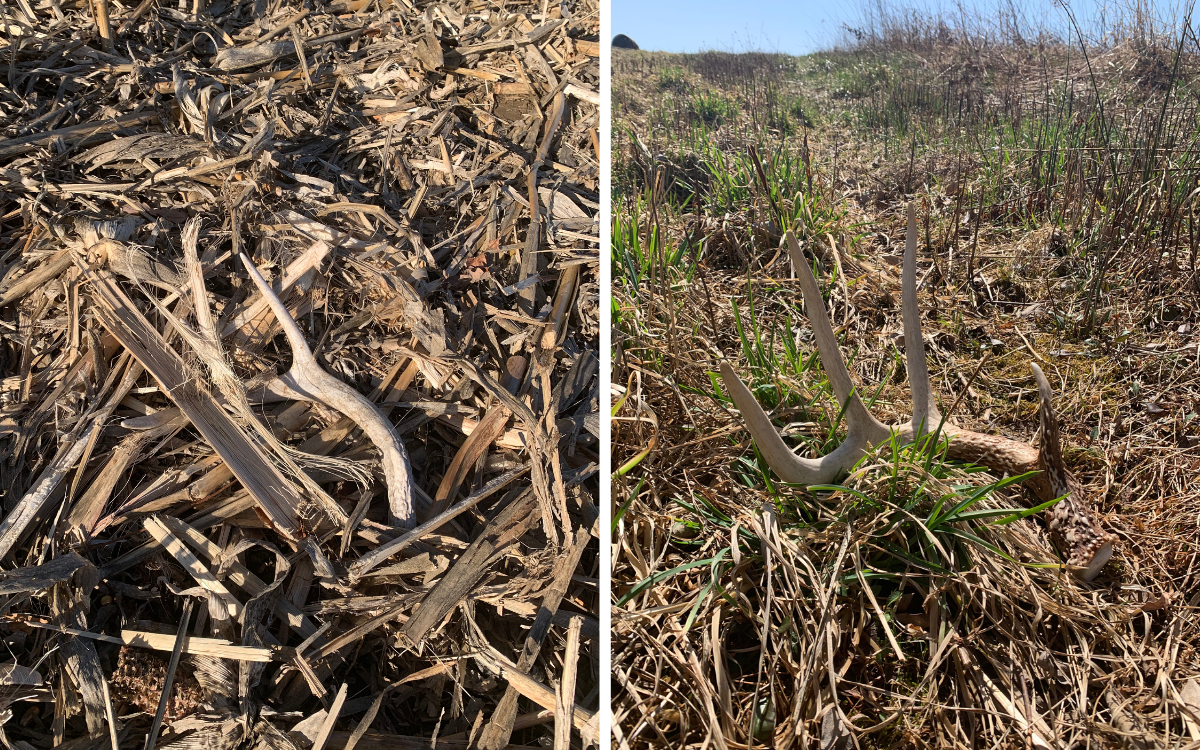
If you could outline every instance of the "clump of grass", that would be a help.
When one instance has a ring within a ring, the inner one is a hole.
[[[661,224],[643,221],[645,203],[639,202],[629,214],[614,215],[611,236],[611,249],[615,280],[632,298],[639,299],[650,291],[647,287],[653,284],[669,286],[689,281],[695,269],[697,249],[663,236]]]
[[[689,101],[689,110],[692,116],[708,127],[718,127],[737,115],[737,104],[718,93],[710,91],[704,91],[693,95]]]
[[[679,93],[685,92],[688,86],[685,76],[685,71],[683,67],[678,65],[669,65],[658,71],[658,89],[665,91],[669,91]]]

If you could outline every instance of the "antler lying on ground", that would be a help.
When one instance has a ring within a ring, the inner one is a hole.
[[[916,227],[914,207],[909,203],[907,236],[902,275],[902,313],[907,365],[914,411],[910,421],[894,426],[883,425],[867,409],[855,391],[809,263],[791,232],[786,235],[790,254],[795,265],[820,358],[838,401],[844,405],[848,433],[843,443],[829,455],[816,459],[799,458],[789,449],[760,405],[726,361],[721,363],[722,378],[747,427],[769,465],[786,482],[800,484],[822,484],[831,482],[842,472],[854,465],[870,444],[880,444],[896,433],[904,444],[936,430],[942,419],[932,396],[922,338],[916,279]],[[1032,364],[1041,397],[1040,415],[1043,429],[1040,451],[1027,444],[1002,437],[978,433],[943,424],[940,431],[949,441],[947,455],[1011,475],[1042,471],[1026,483],[1043,502],[1065,496],[1051,511],[1050,528],[1063,556],[1082,580],[1091,581],[1111,557],[1116,537],[1103,531],[1082,487],[1067,471],[1059,447],[1059,433],[1051,404],[1052,390],[1039,367]]]
[[[281,384],[301,398],[322,403],[342,413],[359,425],[382,454],[382,464],[388,488],[391,523],[407,528],[415,527],[416,521],[412,492],[413,481],[410,462],[405,448],[397,433],[383,413],[369,400],[351,387],[324,371],[317,362],[302,333],[285,306],[247,256],[240,254],[241,260],[282,326],[293,352],[293,367],[278,379]]]

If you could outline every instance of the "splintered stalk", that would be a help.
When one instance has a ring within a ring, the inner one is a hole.
[[[307,400],[318,402],[338,411],[355,422],[382,453],[382,465],[388,489],[391,524],[411,529],[416,523],[412,494],[412,470],[406,450],[396,431],[384,415],[371,401],[348,385],[329,374],[319,366],[301,331],[284,304],[245,254],[241,252],[240,257],[255,284],[279,321],[293,353],[293,367],[278,380]]]

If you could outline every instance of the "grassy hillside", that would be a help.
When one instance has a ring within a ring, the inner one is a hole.
[[[614,651],[615,739],[625,747],[702,745],[836,747],[850,734],[861,747],[1157,747],[1200,741],[1200,578],[1199,448],[1200,278],[1196,273],[1200,179],[1200,61],[1195,43],[1133,33],[1084,50],[1055,39],[989,41],[927,25],[920,34],[867,40],[850,50],[810,55],[614,52],[614,403]],[[1030,362],[1038,362],[1053,384],[1067,462],[1119,543],[1113,562],[1089,585],[1066,574],[1040,514],[1016,514],[1037,502],[1018,486],[915,445],[870,453],[838,487],[804,488],[780,484],[745,433],[715,371],[727,357],[801,455],[826,455],[844,438],[838,405],[815,354],[797,283],[781,238],[791,228],[812,261],[852,374],[878,418],[896,423],[911,413],[899,316],[904,205],[918,205],[920,302],[931,378],[942,409],[959,425],[1036,444],[1038,399]]]

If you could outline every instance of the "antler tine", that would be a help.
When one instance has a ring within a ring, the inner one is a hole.
[[[789,252],[799,280],[805,305],[805,313],[810,323],[822,365],[840,405],[845,405],[845,416],[849,429],[860,428],[871,442],[880,442],[888,437],[890,431],[868,411],[856,391],[842,355],[817,282],[812,272],[809,261],[792,232],[788,230],[786,237]]]
[[[1059,497],[1070,492],[1069,475],[1062,456],[1059,429],[1052,405],[1053,391],[1041,368],[1035,363],[1030,364],[1038,385],[1040,400],[1039,416],[1042,429],[1042,435],[1039,453],[1041,462],[1046,473],[1054,497]]]
[[[816,460],[797,457],[784,442],[765,412],[727,362],[722,362],[720,367],[723,380],[748,429],[767,462],[780,478],[786,482],[800,484],[821,484],[833,481],[839,473],[854,465],[863,454],[869,444],[884,441],[890,434],[890,430],[871,415],[856,392],[842,356],[817,283],[808,262],[793,233],[789,231],[786,235],[790,255],[796,267],[805,304],[805,312],[811,324],[821,361],[839,403],[845,405],[845,418],[848,430],[847,438],[835,451]]]
[[[907,207],[907,231],[902,273],[902,310],[906,363],[913,406],[912,426],[914,435],[934,430],[941,418],[932,395],[924,348],[917,291],[916,263],[917,230],[914,205],[911,201]]]
[[[1115,535],[1104,532],[1093,509],[1087,501],[1086,491],[1067,470],[1061,452],[1059,429],[1051,402],[1053,393],[1050,384],[1038,365],[1030,363],[1039,388],[1042,435],[1040,449],[1040,463],[1047,476],[1053,498],[1062,498],[1050,511],[1050,528],[1068,563],[1076,568],[1076,573],[1084,582],[1093,580],[1112,556],[1117,539]]]

